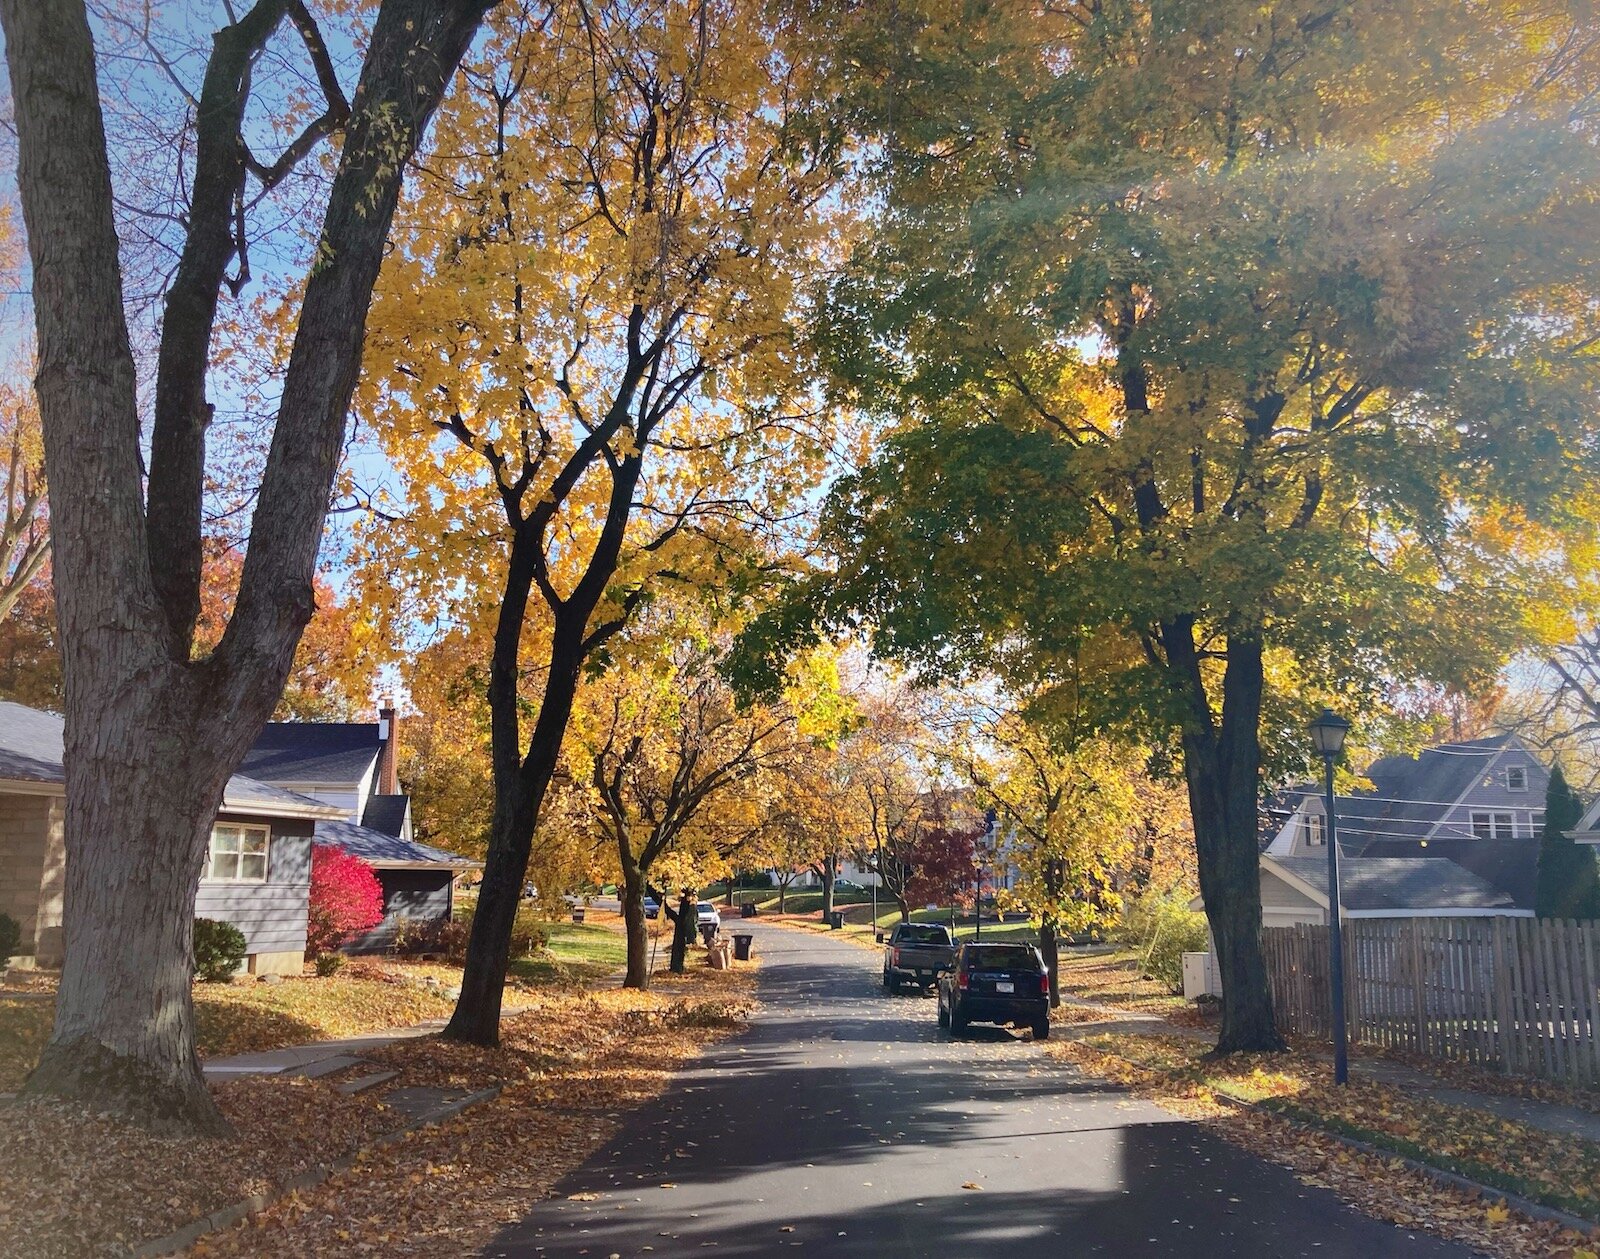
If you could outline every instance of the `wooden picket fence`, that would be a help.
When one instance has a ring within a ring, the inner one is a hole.
[[[1343,925],[1347,1028],[1351,1041],[1463,1062],[1491,1070],[1588,1086],[1600,1085],[1600,922],[1498,918],[1348,919]],[[1331,1037],[1328,928],[1304,924],[1263,930],[1271,990],[1280,1025],[1287,1032],[1323,1039]]]

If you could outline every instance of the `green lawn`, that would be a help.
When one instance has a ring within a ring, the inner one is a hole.
[[[539,924],[547,934],[548,945],[535,956],[513,961],[509,969],[512,976],[527,983],[576,983],[603,978],[626,964],[626,940],[622,933],[601,926],[558,922]]]

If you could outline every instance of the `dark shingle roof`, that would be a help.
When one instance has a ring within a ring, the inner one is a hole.
[[[414,866],[448,866],[454,868],[471,868],[480,863],[421,843],[411,842],[346,821],[318,821],[315,833],[317,841],[333,844],[379,868]]]
[[[360,821],[361,826],[387,835],[398,836],[402,834],[409,804],[409,796],[401,794],[370,796]]]
[[[244,761],[242,771],[264,781],[327,785],[356,784],[364,777],[381,747],[378,723],[298,722],[274,722],[267,725]]]
[[[1342,859],[1340,867],[1341,902],[1347,910],[1489,909],[1514,907],[1512,898],[1453,861],[1443,858],[1362,856]],[[1327,862],[1316,857],[1269,857],[1265,859],[1313,887],[1326,899]]]
[[[0,780],[46,783],[64,783],[63,718],[8,701],[0,701]],[[269,816],[314,816],[328,814],[332,808],[317,801],[238,774],[231,777],[225,787],[223,809]]]

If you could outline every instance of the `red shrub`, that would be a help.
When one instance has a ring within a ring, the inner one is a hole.
[[[357,934],[377,925],[383,919],[383,899],[381,886],[371,864],[333,845],[313,844],[307,940],[307,955],[314,956],[334,950]]]

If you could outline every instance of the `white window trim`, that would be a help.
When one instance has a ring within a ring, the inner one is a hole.
[[[1515,812],[1497,809],[1475,809],[1469,813],[1469,827],[1475,839],[1515,838],[1517,829]],[[1480,818],[1488,820],[1489,835],[1485,836],[1478,833],[1478,822]],[[1498,833],[1502,821],[1506,823],[1506,833],[1502,835]]]
[[[1510,792],[1525,793],[1529,790],[1528,783],[1528,772],[1526,766],[1508,766],[1506,772],[1506,789]],[[1513,782],[1513,774],[1520,774],[1521,781],[1519,786]]]
[[[205,869],[201,880],[207,884],[261,886],[269,882],[271,866],[271,830],[269,826],[244,823],[220,822],[214,824],[208,846]],[[259,878],[246,878],[236,877],[228,878],[216,877],[210,874],[211,853],[210,844],[214,840],[217,828],[226,826],[243,832],[259,834],[263,841],[263,875]]]
[[[1325,817],[1319,813],[1307,813],[1302,816],[1302,840],[1305,847],[1326,848],[1326,840],[1327,834]]]

